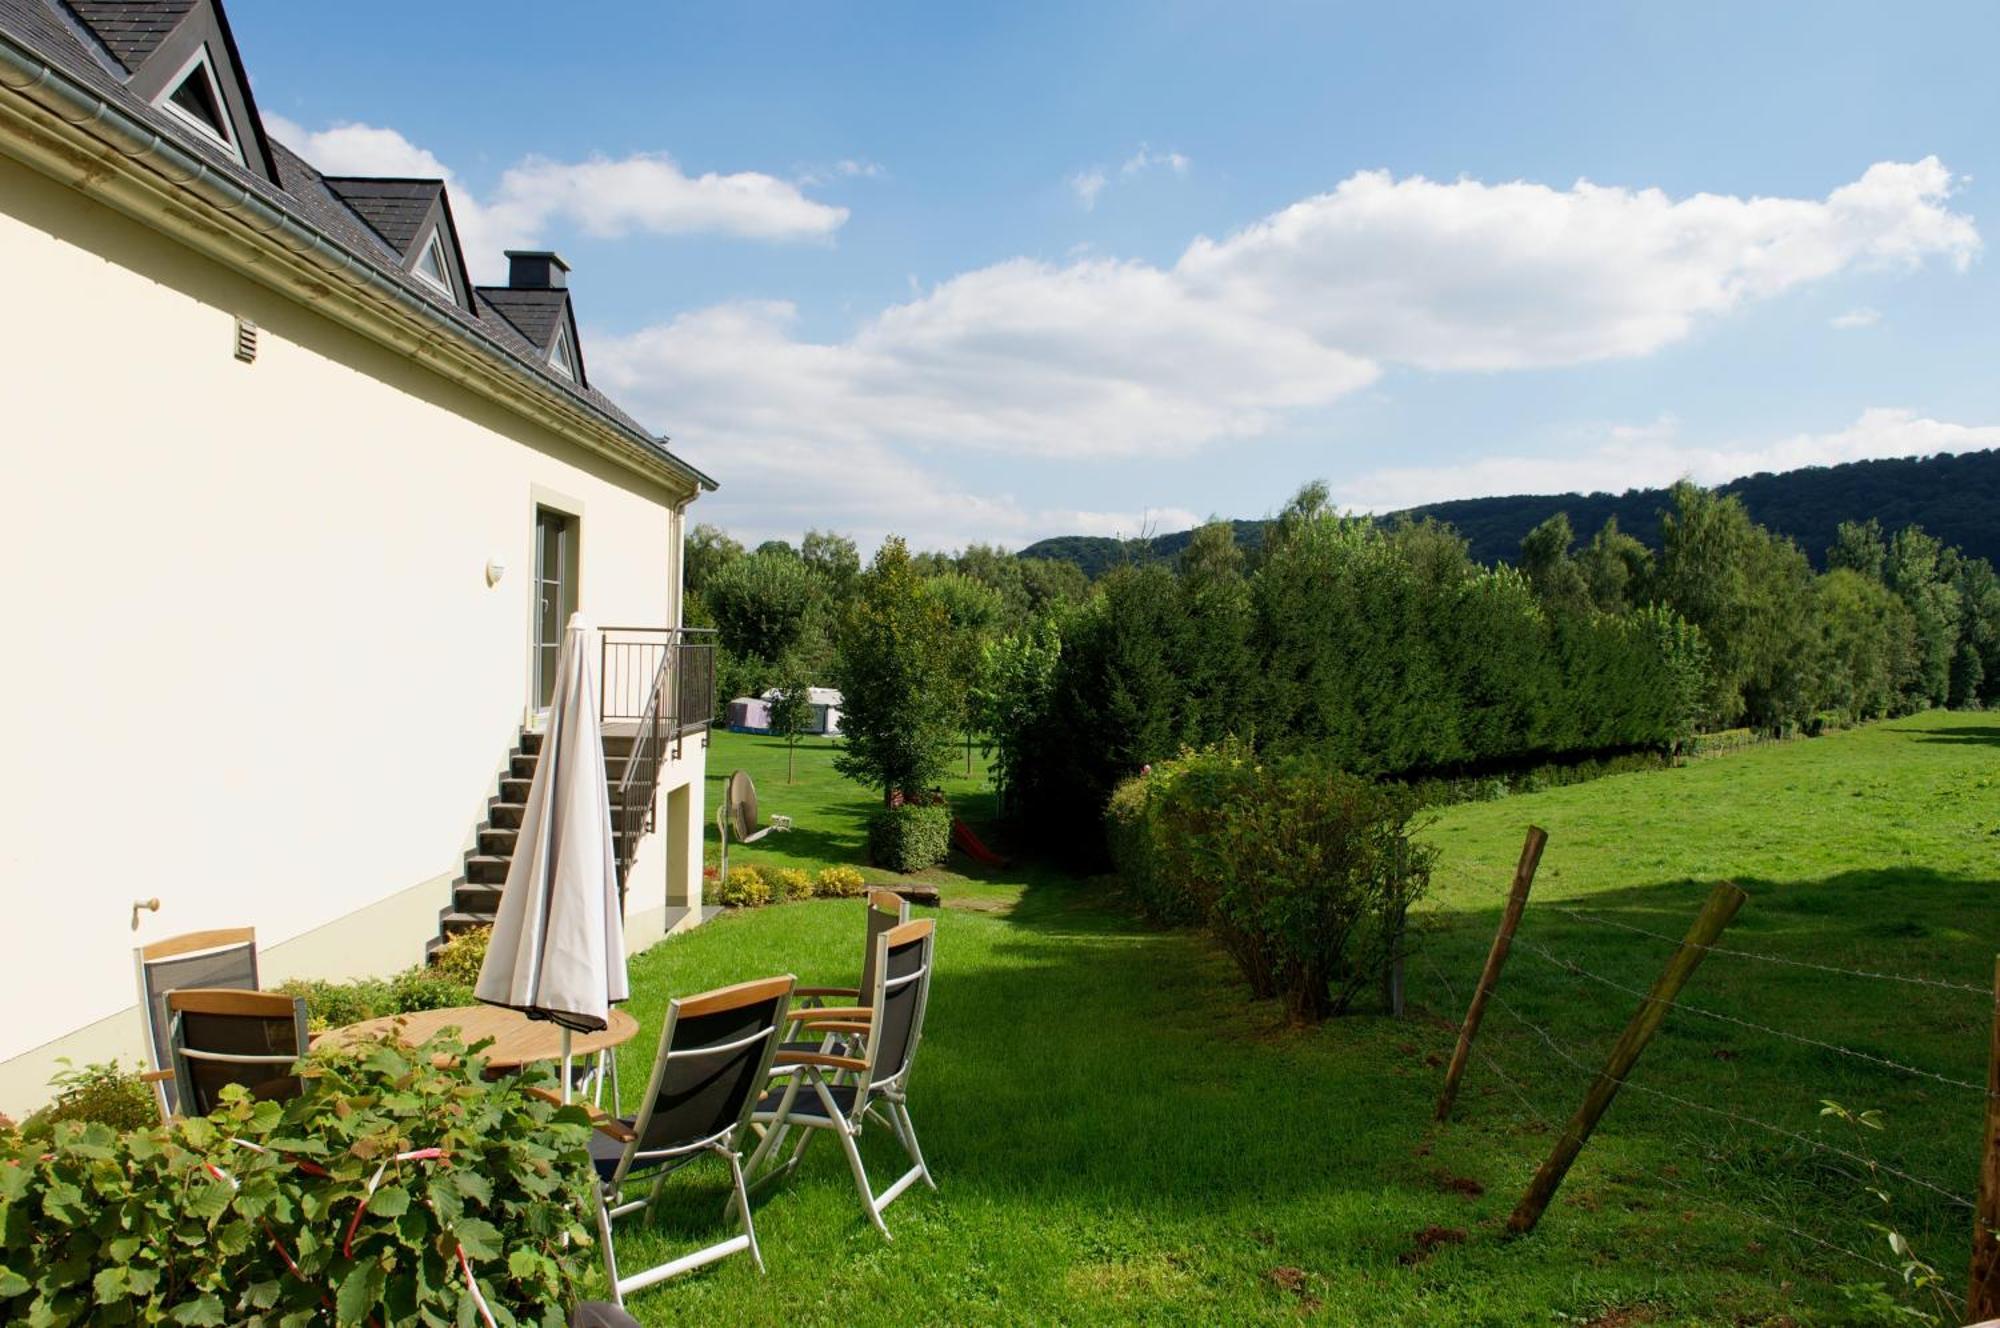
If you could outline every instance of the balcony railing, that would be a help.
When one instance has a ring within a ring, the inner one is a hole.
[[[669,755],[678,756],[682,735],[707,728],[715,712],[715,634],[704,629],[604,628],[602,634],[600,721],[609,730],[630,734],[630,750],[610,791],[621,896],[640,839],[651,831],[660,772]]]

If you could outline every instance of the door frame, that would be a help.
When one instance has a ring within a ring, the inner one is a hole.
[[[554,678],[543,679],[544,657],[552,670],[570,617],[578,610],[581,594],[582,515],[579,504],[567,503],[537,492],[532,503],[528,638],[529,655],[527,711],[537,727],[549,709],[543,693],[553,688]],[[557,607],[553,656],[548,656],[542,636],[545,571],[544,523],[551,517],[560,524],[556,550],[561,565],[555,585],[564,602]]]

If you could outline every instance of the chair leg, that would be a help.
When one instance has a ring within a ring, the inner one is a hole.
[[[757,1239],[740,1156],[732,1149],[722,1151],[730,1169],[737,1203],[740,1210],[743,1229],[749,1243],[749,1249],[754,1265],[761,1276],[766,1271]]]
[[[899,1123],[898,1133],[908,1153],[920,1172],[927,1187],[935,1192],[939,1188],[929,1172],[919,1145],[913,1123],[905,1103],[892,1103],[892,1114]]]
[[[623,1303],[612,1233],[612,1224],[608,1209],[603,1183],[593,1178],[597,1225],[610,1291],[614,1302],[622,1308]]]
[[[892,1240],[875,1200],[871,1183],[860,1155],[855,1131],[843,1122],[835,1126],[840,1139],[865,1210],[872,1224],[886,1240]]]

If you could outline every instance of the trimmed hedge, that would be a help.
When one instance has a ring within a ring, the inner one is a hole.
[[[1260,763],[1243,744],[1231,742],[1180,757],[1121,787],[1113,801],[1120,866],[1144,909],[1164,922],[1199,916],[1236,962],[1254,997],[1280,999],[1293,1020],[1313,1020],[1344,1012],[1367,984],[1382,977],[1405,946],[1404,915],[1427,889],[1434,850],[1412,842],[1410,821],[1421,803],[1411,790],[1379,785],[1334,767],[1317,754]]]
[[[870,818],[868,836],[870,860],[876,865],[902,874],[925,869],[944,860],[950,848],[951,815],[947,806],[940,804],[921,805],[907,803],[878,810]]]
[[[485,1060],[443,1035],[408,1051],[385,1041],[314,1053],[301,1062],[304,1094],[288,1103],[258,1102],[232,1087],[215,1115],[122,1133],[98,1122],[58,1124],[47,1142],[0,1131],[0,1321],[57,1325],[173,1322],[193,1325],[462,1324],[477,1321],[465,1281],[467,1267],[500,1322],[558,1326],[596,1249],[577,1196],[589,1193],[588,1118],[580,1107],[558,1108],[527,1093],[533,1077],[485,1078]],[[430,1148],[437,1156],[397,1161],[399,1155]]]

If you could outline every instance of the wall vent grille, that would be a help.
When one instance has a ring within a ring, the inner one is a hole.
[[[255,323],[240,317],[236,319],[234,356],[240,361],[248,363],[255,361],[258,348],[258,329]]]

